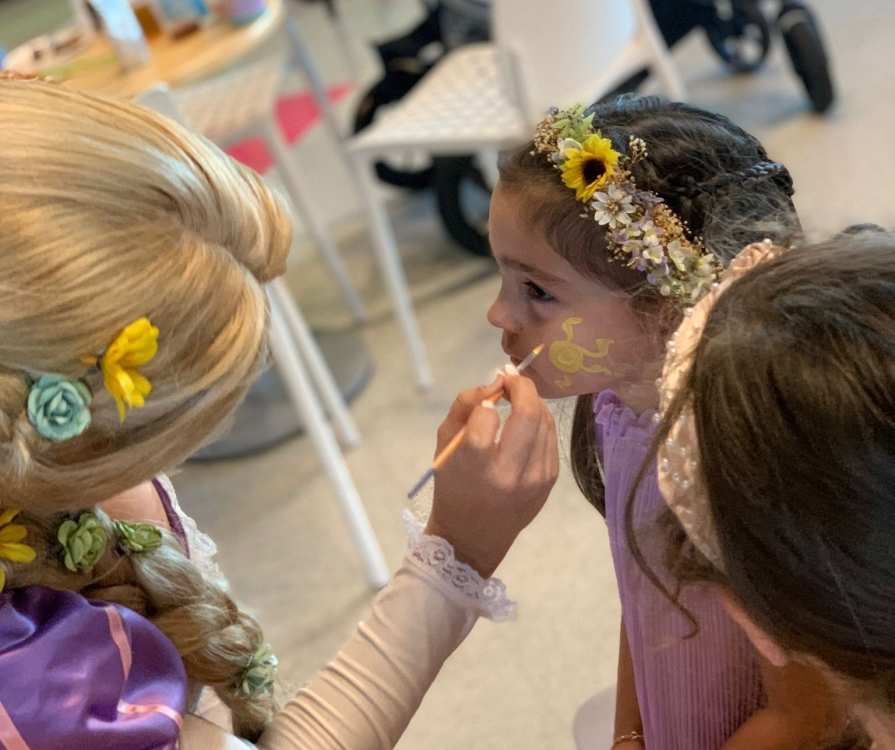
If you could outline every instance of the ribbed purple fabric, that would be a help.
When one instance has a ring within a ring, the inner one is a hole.
[[[626,629],[633,660],[638,699],[644,726],[645,743],[648,750],[716,750],[765,702],[757,657],[748,639],[724,611],[718,597],[705,587],[687,587],[681,599],[698,620],[700,630],[694,638],[685,638],[692,626],[643,575],[630,551],[625,534],[625,509],[630,491],[648,451],[653,431],[653,410],[638,416],[608,390],[596,397],[594,406],[597,447],[602,457],[606,486],[606,518]],[[653,467],[637,492],[634,515],[637,538],[653,570],[666,582],[671,578],[662,561],[662,544],[652,524],[664,507]]]

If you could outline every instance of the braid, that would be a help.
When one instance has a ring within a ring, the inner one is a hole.
[[[690,198],[697,196],[704,191],[705,184],[697,181],[693,175],[686,174],[681,176],[678,185],[669,185],[669,191],[677,195]]]
[[[92,507],[91,511],[100,519],[108,537],[107,551],[90,572],[71,572],[62,565],[56,537],[60,524],[71,515],[63,513],[41,514],[21,512],[15,520],[28,528],[27,543],[38,554],[34,562],[27,565],[0,561],[7,570],[7,588],[42,585],[61,590],[77,591],[86,598],[104,601],[124,606],[144,616],[169,638],[182,658],[187,675],[192,682],[211,687],[230,710],[233,732],[253,742],[272,719],[277,707],[273,690],[248,697],[237,691],[253,654],[264,643],[261,628],[253,618],[240,610],[221,584],[207,578],[184,554],[176,537],[163,530],[163,545],[151,553],[125,554],[120,550],[118,530],[101,510]]]
[[[6,368],[0,368],[0,454],[3,458],[1,465],[5,468],[0,475],[0,481],[11,482],[25,474],[28,469],[40,438],[28,418],[27,406],[30,384],[24,373]]]
[[[153,554],[134,557],[136,577],[148,599],[147,617],[171,639],[181,656],[190,679],[213,688],[220,699],[231,710],[234,733],[253,742],[270,721],[277,707],[272,692],[267,692],[251,697],[244,696],[237,690],[253,654],[264,643],[261,628],[253,618],[241,611],[222,586],[206,579],[197,568],[180,553],[178,548],[175,554]]]
[[[794,192],[792,179],[787,169],[781,163],[764,160],[751,166],[726,174],[722,174],[696,185],[696,189],[704,191],[711,191],[721,189],[741,189],[765,181],[772,181],[785,192],[786,196],[792,196]]]

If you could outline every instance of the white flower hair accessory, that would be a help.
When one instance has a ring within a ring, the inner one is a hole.
[[[657,476],[659,488],[667,504],[678,519],[690,539],[703,555],[720,571],[725,568],[710,508],[708,495],[701,481],[698,466],[699,444],[690,403],[686,404],[672,425],[666,438],[659,447],[657,455]],[[694,307],[686,309],[684,320],[669,340],[660,387],[660,417],[664,418],[687,376],[693,363],[693,357],[713,305],[729,286],[753,268],[779,255],[782,251],[768,240],[746,246],[730,264],[720,283]]]
[[[692,236],[685,224],[656,193],[638,189],[629,167],[647,158],[647,145],[641,138],[629,137],[627,155],[615,150],[611,141],[592,126],[593,114],[585,116],[583,107],[579,104],[566,111],[553,110],[537,127],[534,139],[535,153],[545,153],[560,173],[564,184],[575,191],[576,200],[584,204],[583,218],[591,218],[607,230],[607,241],[612,257],[639,271],[646,273],[648,283],[657,288],[661,295],[674,298],[686,305],[692,305],[717,281],[723,269],[721,261],[706,249],[700,237]]]

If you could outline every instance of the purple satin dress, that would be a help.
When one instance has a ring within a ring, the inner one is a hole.
[[[125,607],[87,600],[77,593],[34,586],[0,593],[0,746],[9,750],[134,750],[176,750],[186,699],[186,677],[181,659],[169,640],[147,620]]]
[[[625,530],[625,506],[638,472],[647,455],[654,428],[652,421],[654,410],[637,416],[609,390],[596,395],[594,404],[596,439],[604,470],[606,489],[606,517],[624,619],[633,661],[636,685],[647,750],[717,750],[765,702],[757,655],[744,633],[726,614],[717,596],[704,588],[693,586],[683,590],[682,601],[699,622],[699,633],[689,640],[684,637],[692,630],[689,622],[643,575],[628,546]],[[633,517],[638,539],[652,570],[669,583],[670,576],[662,562],[662,542],[651,525],[665,506],[657,485],[654,465],[637,493]]]

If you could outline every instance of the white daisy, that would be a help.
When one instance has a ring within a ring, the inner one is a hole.
[[[594,212],[594,217],[598,224],[605,225],[614,230],[622,226],[627,226],[633,221],[632,214],[636,212],[637,208],[632,202],[632,196],[615,185],[609,185],[605,192],[601,191],[595,193],[591,205]]]

